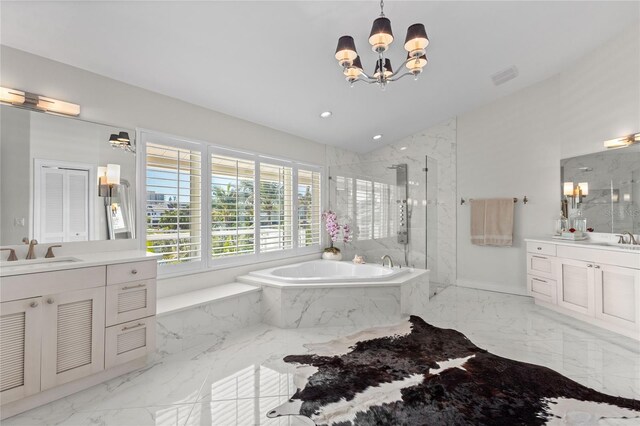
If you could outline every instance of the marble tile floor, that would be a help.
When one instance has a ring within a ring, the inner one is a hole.
[[[2,426],[27,425],[112,425],[117,426],[168,425],[196,425],[239,426],[262,425],[294,426],[310,424],[302,418],[267,419],[265,413],[293,394],[292,367],[282,363],[282,357],[289,354],[307,353],[304,343],[325,341],[359,331],[353,327],[331,327],[285,330],[261,324],[227,334],[225,339],[213,346],[206,343],[155,361],[143,370],[134,372],[3,421]],[[477,345],[501,356],[547,366],[580,383],[609,394],[640,399],[640,343],[582,323],[536,306],[530,298],[449,286],[432,299],[430,313],[423,318],[436,326],[458,329]]]

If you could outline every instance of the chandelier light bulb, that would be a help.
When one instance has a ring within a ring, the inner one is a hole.
[[[409,53],[407,56],[407,61],[405,65],[407,69],[415,75],[421,73],[423,68],[427,65],[428,61],[425,54],[419,57],[413,58]]]
[[[389,19],[385,17],[379,17],[373,23],[369,38],[369,42],[372,46],[372,50],[379,53],[386,51],[394,39],[391,27],[391,23]]]
[[[405,40],[404,48],[408,51],[411,57],[419,57],[425,55],[425,50],[429,43],[429,41],[424,25],[420,23],[417,23],[410,26],[407,30],[407,34]]]
[[[351,65],[358,55],[356,50],[354,41],[351,36],[341,36],[336,49],[335,56],[341,66],[347,66]]]

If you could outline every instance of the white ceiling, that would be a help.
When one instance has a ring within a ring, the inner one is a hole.
[[[639,21],[640,2],[629,2],[441,2],[387,1],[384,9],[392,24],[396,40],[389,54],[394,65],[401,63],[406,54],[402,47],[407,26],[416,22],[424,22],[431,41],[428,51],[429,64],[417,82],[408,77],[382,90],[361,83],[350,89],[333,57],[338,36],[352,34],[366,70],[370,72],[375,59],[367,42],[369,28],[379,12],[378,1],[218,2],[71,2],[67,1],[19,2],[0,1],[0,41],[6,45],[76,66],[96,73],[316,141],[364,152],[423,130],[433,124],[558,73],[587,52]],[[518,78],[495,88],[489,76],[514,64],[521,72]],[[332,118],[321,120],[318,115],[327,109],[333,112]],[[381,142],[370,139],[379,132],[385,135]]]

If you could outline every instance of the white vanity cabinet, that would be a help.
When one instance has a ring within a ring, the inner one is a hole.
[[[3,404],[11,402],[40,392],[40,377],[42,306],[42,297],[32,298],[0,303],[0,398]]]
[[[559,272],[558,283],[559,281],[557,302],[559,306],[589,316],[593,316],[595,312],[595,288],[594,267],[593,263],[578,260],[558,258]]]
[[[610,330],[640,340],[640,252],[618,250],[585,243],[576,243],[539,240],[527,240],[527,289],[537,304]]]
[[[129,262],[125,254],[123,259],[118,263],[96,266],[94,261],[90,266],[46,272],[16,274],[2,277],[0,289],[0,394],[2,419],[81,390],[145,365],[147,355],[155,350],[156,264],[155,258]]]
[[[41,374],[41,390],[45,390],[98,372],[104,369],[104,339],[105,317],[104,313],[105,293],[104,286],[43,296]]]
[[[640,330],[640,269],[635,269],[616,266],[594,264],[595,292],[596,296],[595,311],[596,317],[609,323],[625,327],[630,327],[636,330]]]

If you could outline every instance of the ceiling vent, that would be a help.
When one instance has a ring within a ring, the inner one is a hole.
[[[503,84],[515,78],[519,75],[518,69],[514,65],[508,68],[498,72],[492,75],[491,78],[494,84],[494,85],[498,86]]]

